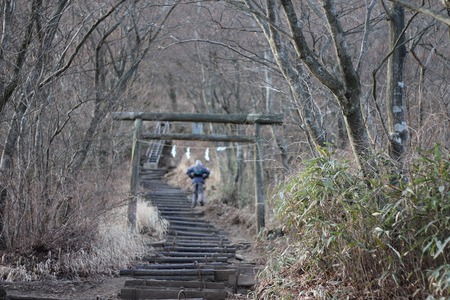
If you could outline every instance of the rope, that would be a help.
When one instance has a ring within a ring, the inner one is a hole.
[[[201,268],[200,264],[196,261],[195,260],[194,264],[197,268],[199,278],[202,284],[204,289],[206,289],[206,284],[203,277],[202,278],[201,272]],[[206,256],[205,257],[206,259]]]

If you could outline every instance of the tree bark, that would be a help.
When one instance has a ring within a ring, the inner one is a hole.
[[[401,164],[406,152],[408,139],[408,132],[403,101],[404,93],[403,93],[405,84],[403,80],[404,65],[406,54],[405,37],[403,31],[405,26],[404,19],[404,8],[397,4],[392,3],[389,12],[389,45],[392,50],[387,65],[387,96],[386,101],[388,121],[389,139],[389,153],[390,157]]]

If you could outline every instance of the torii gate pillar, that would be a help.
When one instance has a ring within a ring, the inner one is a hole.
[[[131,231],[136,232],[137,220],[136,214],[137,210],[137,193],[139,185],[140,161],[140,144],[139,140],[141,135],[142,127],[142,118],[136,118],[134,122],[134,128],[133,139],[131,163],[130,176],[130,193],[128,207],[128,220]]]
[[[255,205],[257,234],[265,227],[265,210],[264,191],[264,187],[263,166],[262,141],[260,136],[261,126],[258,122],[255,125],[255,136],[256,140],[255,147],[255,193]]]

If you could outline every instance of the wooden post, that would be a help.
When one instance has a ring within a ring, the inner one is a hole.
[[[259,234],[261,230],[265,227],[265,208],[264,197],[263,174],[263,169],[262,146],[260,134],[261,129],[261,125],[257,122],[255,125],[255,138],[256,136],[255,150],[255,197],[256,223],[257,227],[257,234]]]
[[[130,191],[130,197],[128,207],[128,220],[131,231],[134,232],[136,231],[136,226],[137,196],[137,192],[139,184],[140,160],[140,144],[139,139],[141,135],[142,127],[142,119],[136,117],[134,124],[133,144],[132,149],[131,168]]]

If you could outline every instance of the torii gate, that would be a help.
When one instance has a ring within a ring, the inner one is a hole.
[[[128,206],[128,220],[131,228],[134,232],[136,228],[137,190],[139,181],[140,155],[140,146],[139,139],[168,140],[187,140],[236,142],[245,143],[255,143],[255,188],[256,192],[255,199],[255,207],[257,224],[257,235],[265,225],[265,205],[263,183],[262,144],[260,135],[261,125],[281,125],[283,121],[282,115],[248,114],[189,114],[167,113],[127,112],[115,112],[111,114],[114,120],[129,121],[134,121],[134,127],[130,187],[130,198]],[[255,136],[251,137],[222,135],[186,134],[142,134],[142,121],[160,121],[181,122],[204,123],[255,124]]]

